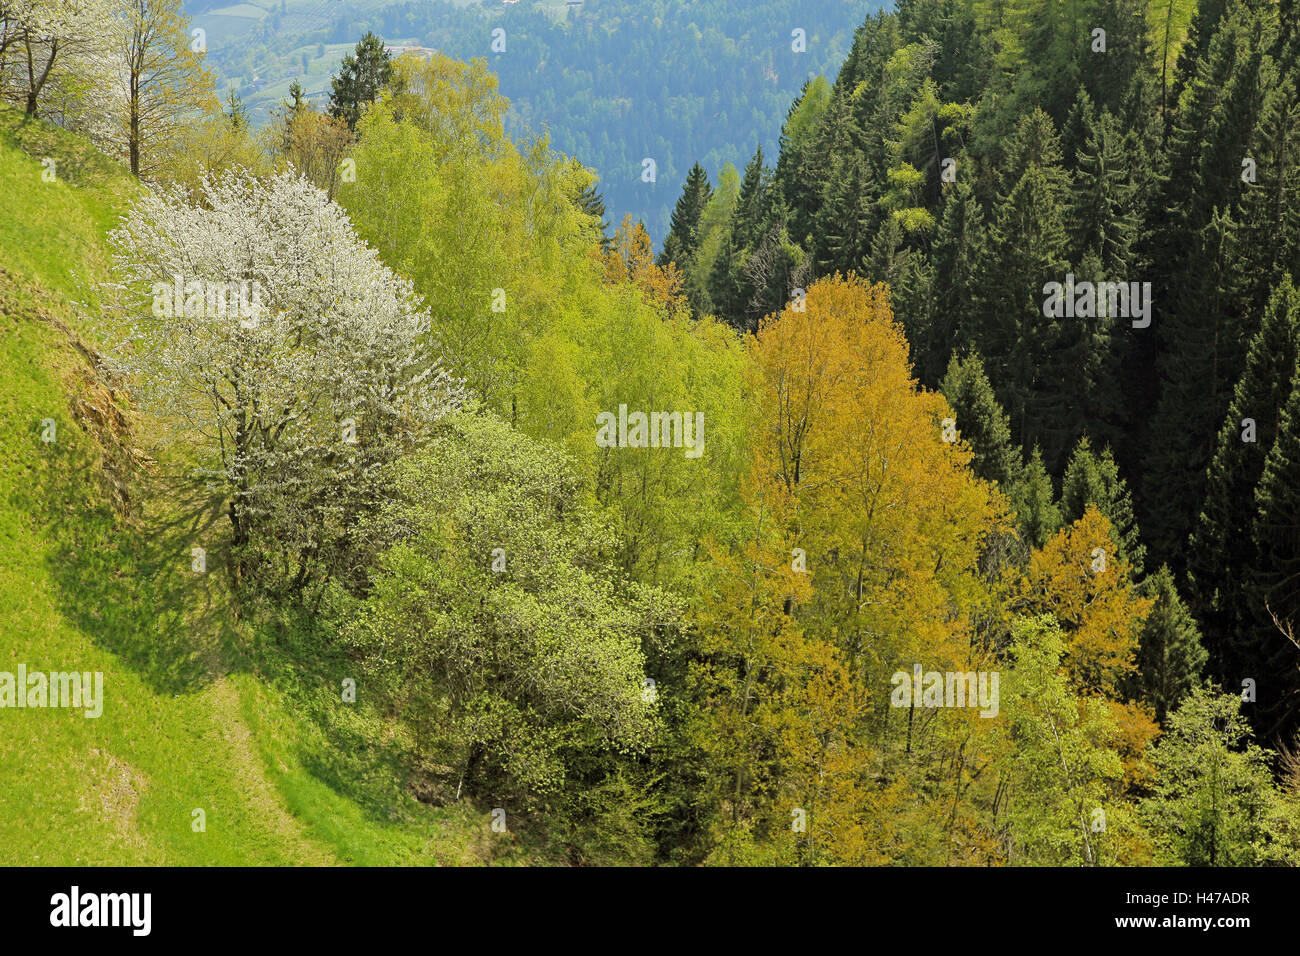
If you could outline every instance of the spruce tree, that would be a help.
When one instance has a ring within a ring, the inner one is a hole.
[[[1155,573],[1139,583],[1138,593],[1155,601],[1143,624],[1137,656],[1138,671],[1128,692],[1151,706],[1162,726],[1168,716],[1200,683],[1207,656],[1196,621],[1178,593],[1173,575],[1166,564]]]
[[[1011,418],[1014,439],[1023,447],[1040,443],[1048,469],[1058,473],[1075,433],[1065,417],[1070,408],[1077,408],[1085,396],[1069,393],[1068,374],[1058,349],[1059,323],[1072,320],[1044,317],[1044,284],[1049,281],[1064,282],[1068,269],[1066,236],[1059,178],[1051,172],[1031,163],[1000,207],[990,239],[991,254],[986,260],[980,288],[983,294],[980,330],[975,340]]]
[[[1263,662],[1247,635],[1258,632],[1260,623],[1246,594],[1247,579],[1257,560],[1251,531],[1256,513],[1255,491],[1263,474],[1266,457],[1276,441],[1280,411],[1290,395],[1300,353],[1300,294],[1288,277],[1278,286],[1250,346],[1244,372],[1236,387],[1231,405],[1218,435],[1217,447],[1207,473],[1207,492],[1190,540],[1187,563],[1193,609],[1204,626],[1212,673],[1227,686],[1238,686],[1242,676],[1262,672]]]
[[[1254,182],[1243,182],[1240,219],[1242,226],[1242,283],[1249,297],[1251,311],[1258,314],[1265,306],[1269,292],[1276,286],[1284,270],[1297,268],[1296,263],[1287,257],[1297,205],[1300,201],[1300,102],[1297,98],[1297,78],[1285,75],[1266,95],[1251,157],[1242,157],[1253,165]]]
[[[242,132],[248,130],[250,126],[248,111],[241,97],[231,88],[228,93],[226,104],[226,119],[232,129]]]
[[[932,381],[939,376],[954,348],[975,348],[977,335],[978,291],[983,261],[988,252],[988,238],[982,209],[971,186],[961,178],[946,189],[941,221],[930,254],[934,272],[927,340],[915,343],[916,360],[924,381]]]
[[[1021,472],[1020,451],[1013,446],[1007,416],[997,401],[978,354],[971,354],[964,358],[952,357],[940,389],[951,407],[960,437],[973,451],[972,469],[980,478],[998,483],[1006,491]]]
[[[1110,522],[1120,557],[1128,562],[1135,578],[1141,576],[1145,554],[1133,513],[1131,497],[1126,483],[1119,473],[1109,447],[1095,454],[1086,436],[1077,443],[1062,480],[1061,503],[1062,519],[1069,524],[1082,517],[1089,504],[1094,505]]]
[[[693,264],[699,241],[700,219],[712,193],[707,173],[697,161],[688,172],[682,194],[677,201],[672,214],[669,234],[664,241],[658,264],[662,266],[670,262],[675,262],[683,273]]]
[[[1061,514],[1055,502],[1051,478],[1046,469],[1039,449],[1036,445],[1019,478],[1013,485],[1008,497],[1017,516],[1018,526],[1026,544],[1034,548],[1041,548],[1062,526]]]
[[[918,356],[920,344],[934,339],[928,325],[933,312],[931,302],[934,292],[934,269],[928,257],[923,250],[907,248],[895,273],[895,277],[890,287],[892,303],[897,321],[901,324],[908,339],[911,353]],[[922,369],[914,366],[914,374],[928,388],[937,387],[937,375],[930,376],[927,369]]]
[[[864,265],[863,275],[873,282],[881,282],[889,285],[892,291],[898,284],[907,266],[911,250],[907,247],[902,227],[897,217],[887,213],[883,218],[871,244],[869,255]],[[897,305],[895,311],[897,316]]]
[[[773,189],[779,192],[786,207],[783,218],[789,235],[806,247],[824,173],[821,163],[827,141],[821,135],[822,128],[834,119],[829,108],[831,104],[831,85],[822,77],[818,76],[805,82],[798,97],[788,110],[781,134],[778,160],[773,173]],[[837,115],[845,115],[842,107]]]
[[[732,224],[736,247],[748,249],[757,245],[767,220],[770,198],[769,194],[770,174],[765,165],[761,144],[745,168]]]
[[[332,91],[328,110],[331,116],[343,119],[353,131],[364,106],[374,101],[391,76],[391,57],[381,40],[370,31],[357,43],[354,53],[345,55],[338,74],[332,79]]]
[[[586,214],[594,218],[598,223],[600,238],[599,242],[602,252],[609,252],[611,240],[608,234],[609,223],[606,217],[606,207],[602,196],[594,182],[583,189],[579,195],[577,201],[579,208]]]
[[[1110,113],[1104,110],[1085,119],[1082,144],[1076,154],[1076,170],[1072,191],[1072,234],[1078,259],[1090,253],[1096,258],[1105,277],[1120,281],[1129,278],[1140,218],[1131,177],[1124,135]]]
[[[1245,360],[1245,346],[1255,331],[1257,293],[1249,286],[1248,247],[1240,207],[1243,199],[1242,160],[1257,149],[1265,92],[1278,78],[1266,53],[1275,32],[1270,12],[1239,3],[1212,17],[1214,4],[1203,4],[1197,22],[1219,22],[1212,36],[1195,35],[1187,46],[1204,45],[1204,52],[1194,52],[1195,73],[1184,92],[1169,133],[1167,166],[1145,255],[1153,263],[1154,309],[1152,330],[1161,347],[1154,371],[1160,395],[1146,421],[1145,453],[1140,482],[1141,517],[1152,552],[1180,573],[1184,568],[1186,535],[1205,492],[1204,476],[1214,449],[1213,436],[1222,421]]]
[[[1069,178],[1068,173],[1061,167],[1063,152],[1060,138],[1052,118],[1042,109],[1036,108],[1019,120],[1013,134],[1005,146],[1005,157],[999,168],[1000,193],[1005,198],[1014,189],[1027,169],[1032,166],[1041,169],[1056,201],[1063,202]]]
[[[1149,35],[1148,0],[1095,0],[1088,5],[1087,14],[1092,25],[1104,28],[1107,32],[1107,48],[1105,54],[1096,54],[1086,47],[1082,53],[1085,65],[1081,73],[1081,80],[1098,108],[1127,119],[1133,107],[1154,111],[1154,89],[1152,103],[1133,104],[1129,102],[1136,85],[1147,82],[1144,78],[1154,55]],[[1104,57],[1104,68],[1090,68],[1096,57]]]
[[[860,271],[871,244],[874,219],[872,207],[879,193],[879,184],[870,178],[864,155],[850,148],[842,159],[837,156],[826,179],[825,192],[814,220],[814,258],[818,275],[839,272]]]
[[[739,329],[752,330],[754,324],[749,313],[749,303],[755,298],[753,284],[743,267],[748,255],[758,244],[768,217],[770,176],[764,166],[761,145],[745,169],[728,231],[709,276],[709,295],[718,316]]]
[[[1254,564],[1246,584],[1255,615],[1255,625],[1239,638],[1245,641],[1250,656],[1258,665],[1258,672],[1241,675],[1256,680],[1257,708],[1254,724],[1260,733],[1270,738],[1278,734],[1288,741],[1300,722],[1300,647],[1293,643],[1300,631],[1300,382],[1295,384],[1279,418],[1277,438],[1269,451],[1254,499],[1257,511],[1253,529]]]
[[[1201,235],[1200,268],[1183,276],[1179,302],[1170,313],[1160,312],[1168,320],[1162,337],[1168,344],[1157,367],[1160,374],[1160,400],[1149,422],[1143,476],[1144,523],[1155,555],[1179,571],[1184,570],[1186,538],[1199,504],[1204,498],[1206,470],[1214,451],[1214,436],[1230,402],[1233,384],[1241,373],[1247,342],[1255,330],[1249,318],[1239,271],[1239,227],[1228,212],[1217,211]]]
[[[1217,33],[1225,13],[1240,0],[1197,0],[1196,9],[1191,21],[1187,37],[1181,48],[1174,67],[1171,87],[1163,105],[1165,109],[1177,107],[1184,92],[1194,81]]]

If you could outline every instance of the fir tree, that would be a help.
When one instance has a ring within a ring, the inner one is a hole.
[[[1093,504],[1109,521],[1117,545],[1119,557],[1128,562],[1135,578],[1141,575],[1145,552],[1133,514],[1132,502],[1127,485],[1119,473],[1110,449],[1105,447],[1099,454],[1093,452],[1086,436],[1077,443],[1062,480],[1061,504],[1062,518],[1067,525],[1082,517],[1088,506]]]
[[[1235,389],[1233,400],[1218,435],[1217,447],[1207,473],[1207,492],[1188,548],[1188,570],[1193,607],[1205,628],[1212,672],[1227,686],[1236,686],[1244,675],[1262,673],[1264,663],[1250,635],[1259,633],[1262,625],[1246,595],[1247,578],[1257,561],[1251,530],[1256,512],[1255,490],[1263,474],[1265,459],[1276,440],[1280,412],[1292,390],[1300,347],[1300,296],[1289,278],[1280,284],[1250,345],[1244,372]]]
[[[1044,110],[1036,108],[1018,122],[1014,133],[1005,146],[1005,158],[1000,167],[999,181],[1001,195],[1007,197],[1030,166],[1040,169],[1052,192],[1054,201],[1063,202],[1069,179],[1068,173],[1061,167],[1063,152],[1059,136],[1052,119]]]
[[[332,90],[328,110],[331,116],[343,119],[354,131],[364,106],[374,101],[391,76],[391,57],[381,40],[370,31],[357,43],[354,53],[345,55],[338,74],[332,79]]]
[[[1154,332],[1161,348],[1154,372],[1160,392],[1153,412],[1144,415],[1148,428],[1140,485],[1143,524],[1153,553],[1181,573],[1187,531],[1204,496],[1204,475],[1214,448],[1212,437],[1223,419],[1245,360],[1245,346],[1255,331],[1257,293],[1249,287],[1247,237],[1239,208],[1246,191],[1241,179],[1243,158],[1255,151],[1266,90],[1278,80],[1266,52],[1275,33],[1268,12],[1231,4],[1214,34],[1195,33],[1183,51],[1195,60],[1196,72],[1184,92],[1169,134],[1167,169],[1157,203],[1165,212],[1157,214],[1145,254],[1154,265]],[[1197,16],[1198,30],[1220,20],[1213,3],[1203,5]]]
[[[815,219],[814,257],[818,274],[860,271],[870,245],[874,219],[871,208],[879,192],[879,185],[869,178],[864,157],[858,151],[850,151],[843,159],[837,156],[824,184],[824,194]]]
[[[664,242],[658,263],[661,267],[669,262],[675,262],[684,273],[693,263],[699,240],[700,219],[712,193],[707,173],[697,161],[689,171],[683,189],[672,214],[670,231]]]
[[[830,121],[831,86],[823,77],[818,76],[804,83],[800,95],[791,106],[782,129],[779,157],[773,175],[773,189],[779,192],[786,207],[784,217],[789,235],[809,249],[808,239],[817,205],[823,172],[821,164],[827,142],[820,134]],[[846,115],[841,101],[838,115],[842,118]]]

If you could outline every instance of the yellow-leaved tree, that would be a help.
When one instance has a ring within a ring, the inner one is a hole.
[[[980,625],[992,596],[979,566],[985,536],[1006,520],[997,492],[970,474],[968,450],[944,439],[948,408],[942,396],[921,390],[911,375],[905,338],[892,316],[885,287],[838,275],[818,281],[802,298],[762,323],[752,347],[754,403],[759,420],[752,433],[752,469],[745,500],[764,502],[766,519],[776,524],[767,567],[780,558],[807,581],[808,593],[775,590],[742,628],[733,618],[752,614],[743,603],[698,619],[710,648],[756,628],[767,637],[798,632],[799,642],[775,643],[765,671],[769,725],[780,729],[784,746],[749,750],[751,767],[720,817],[754,840],[753,820],[788,821],[797,808],[806,811],[806,831],[783,837],[803,862],[874,863],[988,861],[994,852],[992,831],[980,824],[981,772],[991,720],[972,707],[924,709],[891,705],[892,676],[921,665],[925,671],[976,672],[994,667],[993,637]],[[754,686],[746,668],[732,668],[720,694],[717,673],[702,710],[708,723],[740,720],[735,701],[750,699],[734,685]],[[740,560],[747,545],[733,542],[731,556],[713,556],[721,568]],[[746,793],[743,781],[764,781]]]
[[[180,0],[128,0],[125,6],[126,24],[117,58],[122,76],[125,149],[133,175],[153,175],[181,131],[188,113],[210,113],[218,109],[212,76],[201,65],[206,46],[201,29],[192,35],[188,18],[182,13]]]
[[[1152,774],[1144,755],[1148,743],[1159,733],[1150,706],[1128,699],[1123,690],[1137,670],[1136,656],[1142,626],[1155,601],[1138,595],[1126,562],[1116,554],[1110,522],[1092,505],[1076,522],[1060,531],[1040,549],[1032,554],[1011,604],[1017,610],[1032,615],[1049,614],[1059,623],[1065,638],[1064,667],[1071,691],[1079,696],[1105,699],[1119,727],[1117,746],[1124,766],[1126,790],[1133,792],[1150,784]]]

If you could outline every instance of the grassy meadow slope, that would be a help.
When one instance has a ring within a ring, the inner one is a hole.
[[[107,276],[106,234],[138,186],[114,164],[71,135],[0,108],[0,425],[7,447],[0,459],[0,669],[103,671],[105,704],[98,720],[58,709],[0,709],[0,865],[159,864],[455,864],[521,861],[515,837],[491,834],[483,807],[432,808],[416,800],[403,783],[399,754],[383,721],[358,707],[343,708],[324,675],[296,670],[292,628],[269,637],[237,616],[218,561],[225,527],[218,507],[168,478],[184,470],[159,462],[148,422],[124,409],[121,397],[94,375],[96,288]],[[211,551],[209,574],[192,573],[189,550],[199,544]],[[56,421],[55,441],[42,442],[42,421]],[[54,160],[55,181],[42,180],[43,158]],[[207,816],[202,833],[191,825],[197,808]]]

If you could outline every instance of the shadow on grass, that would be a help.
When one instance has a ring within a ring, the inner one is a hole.
[[[293,605],[281,605],[274,621],[262,621],[252,670],[275,685],[300,716],[317,730],[303,741],[296,755],[304,771],[357,805],[370,820],[378,822],[413,821],[427,815],[428,807],[421,807],[412,794],[409,784],[415,774],[414,757],[399,733],[365,702],[351,704],[343,699],[344,680],[353,678],[365,697],[367,684],[361,669],[337,637],[333,610],[322,613]]]
[[[21,109],[13,107],[0,107],[0,135],[6,135],[20,148],[35,159],[49,158],[55,162],[58,178],[73,185],[104,188],[124,179],[127,175],[126,169],[87,144],[80,143],[75,136],[46,122],[26,116]]]
[[[249,671],[275,687],[298,719],[317,729],[294,741],[293,751],[304,772],[359,808],[370,822],[404,829],[440,831],[445,813],[449,820],[486,815],[487,805],[468,811],[477,801],[418,800],[412,787],[419,775],[411,748],[371,708],[344,703],[339,692],[344,677],[359,676],[357,666],[336,642],[331,624],[308,609],[282,606],[268,620],[247,606],[242,620],[233,619],[227,564],[229,534],[221,499],[178,472],[136,473],[131,482],[135,507],[125,516],[106,504],[100,460],[86,451],[87,440],[79,435],[45,449],[46,466],[39,481],[12,493],[10,502],[45,523],[51,547],[46,562],[59,612],[101,647],[115,654],[157,693],[196,693],[226,673]],[[476,853],[484,862],[509,852],[486,841]],[[206,549],[207,573],[192,570],[194,547]],[[464,827],[454,823],[447,851],[459,847]]]
[[[137,476],[137,500],[145,503],[144,509],[124,516],[100,502],[98,464],[82,452],[64,445],[54,456],[40,499],[54,546],[48,570],[58,587],[56,602],[66,618],[133,669],[157,692],[194,693],[234,667],[245,657],[231,609],[221,557],[225,549],[220,502],[194,481],[161,474]],[[195,547],[204,548],[206,571],[193,571]]]

